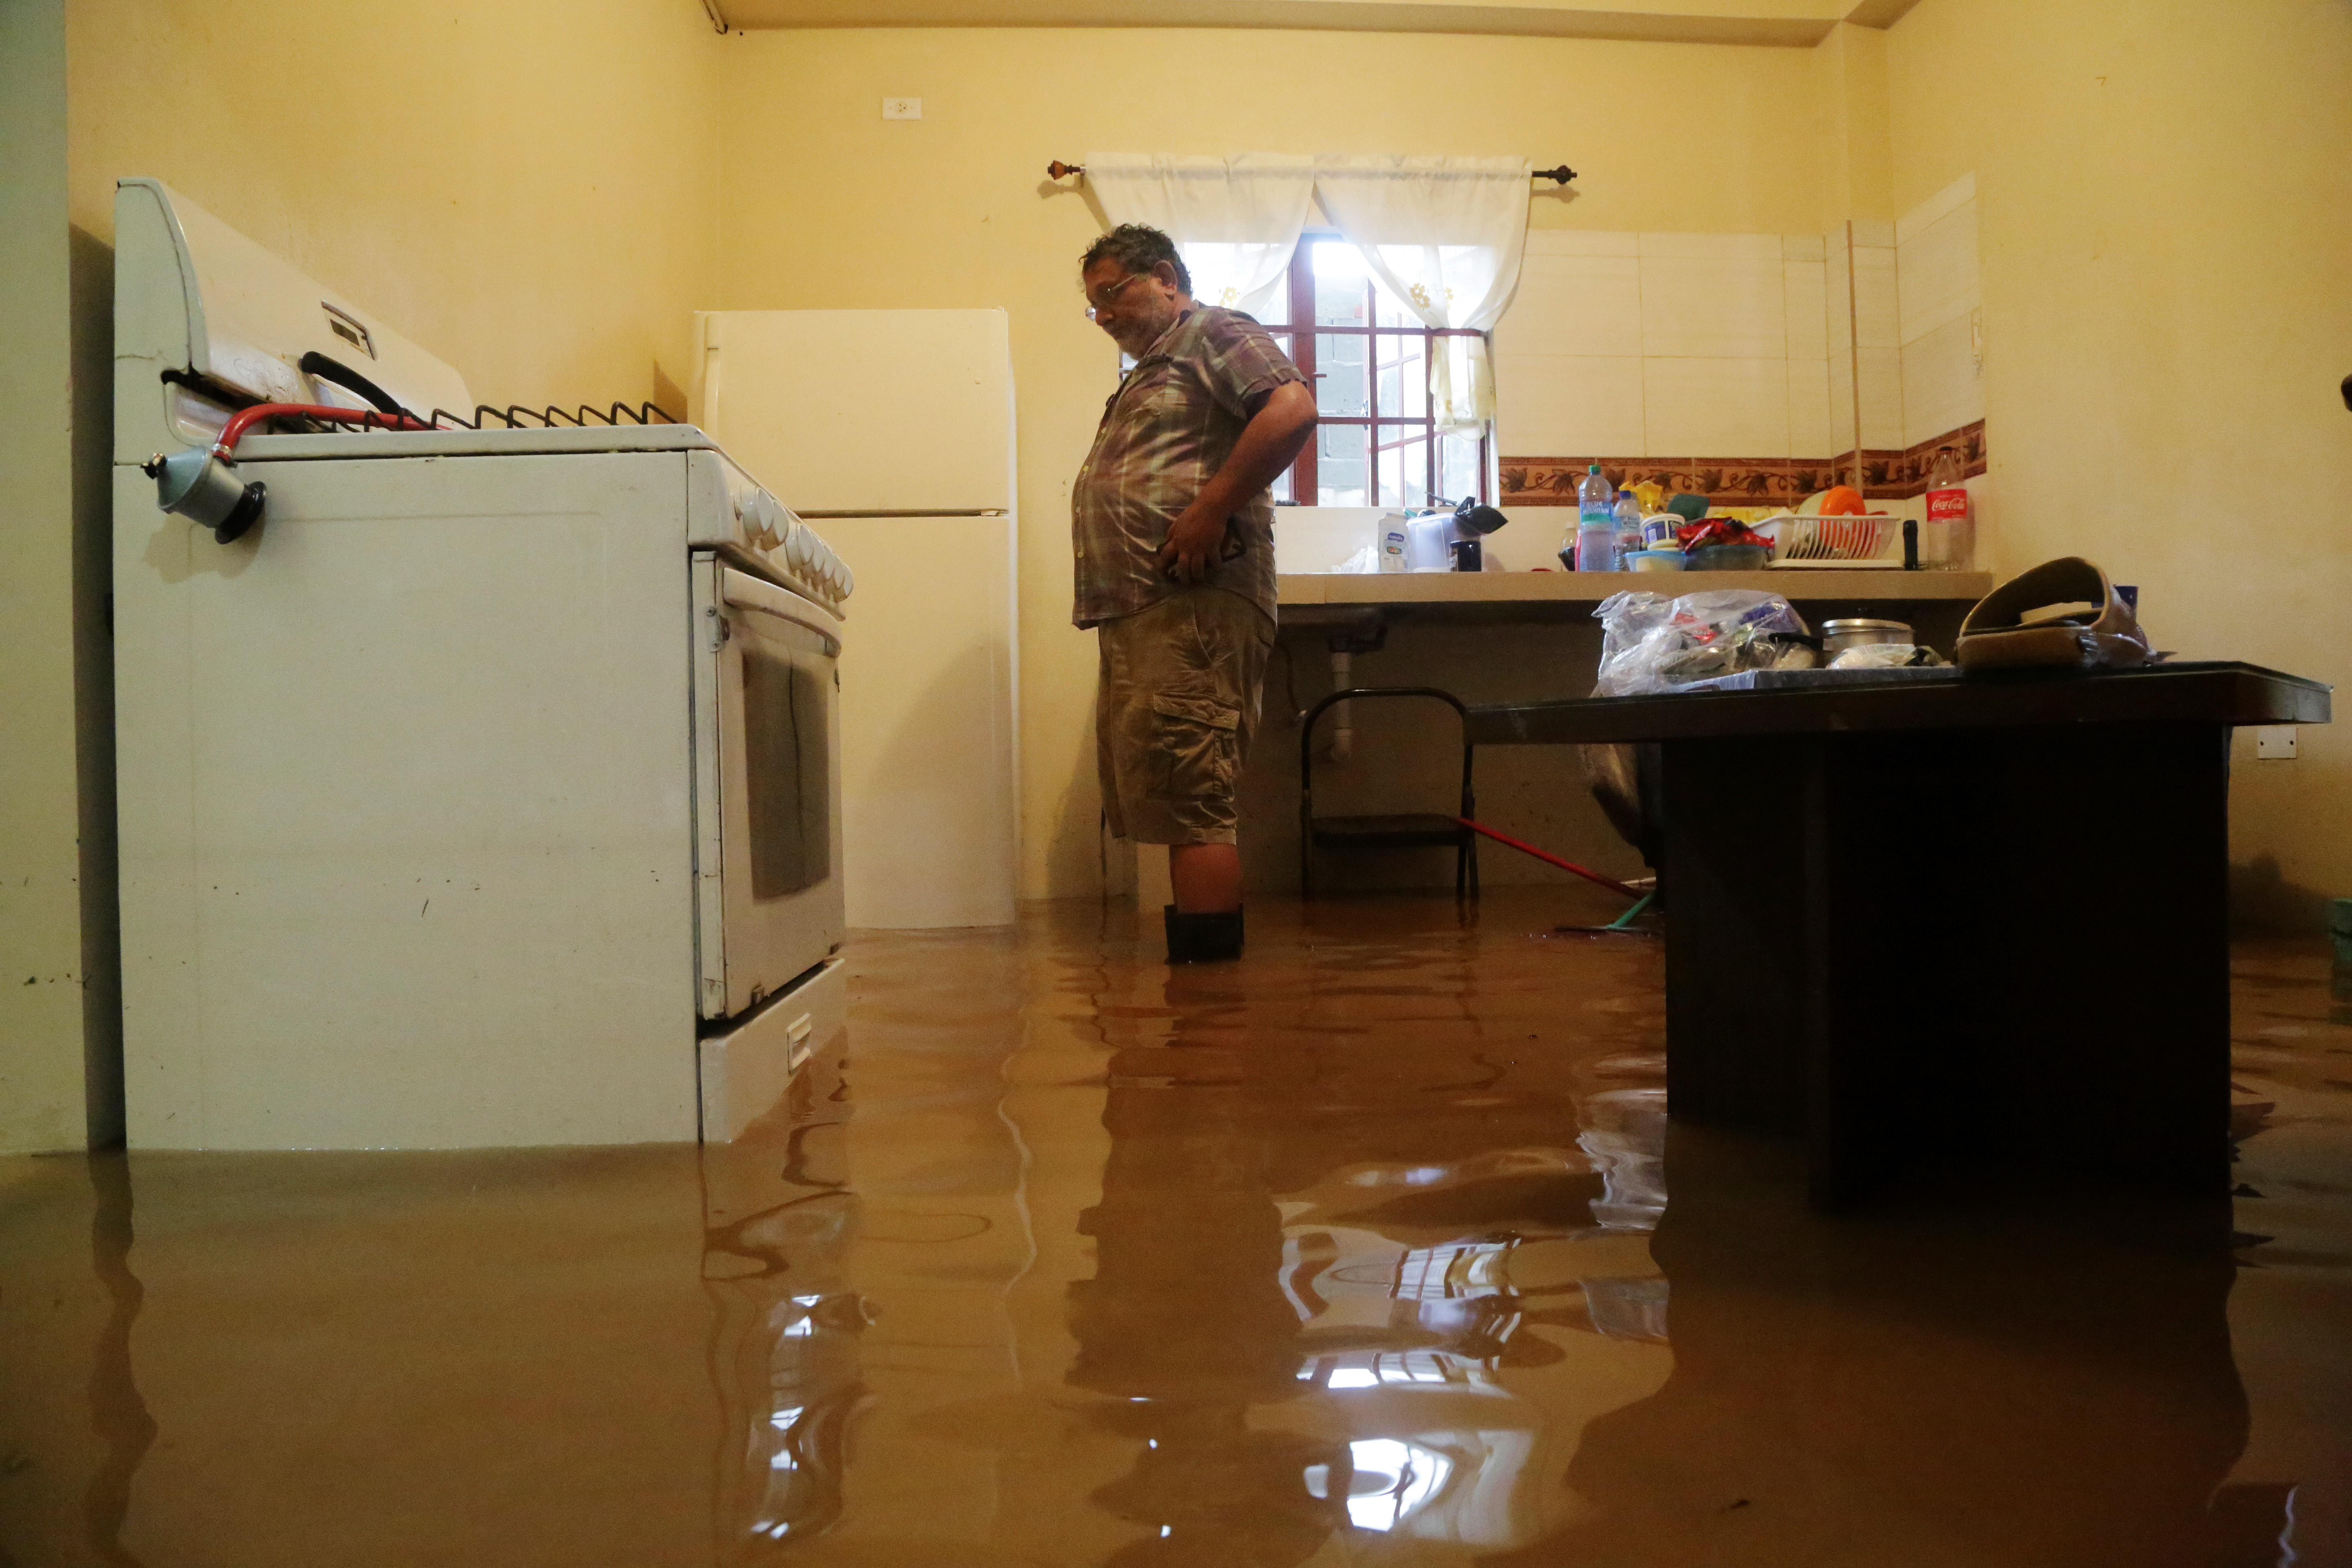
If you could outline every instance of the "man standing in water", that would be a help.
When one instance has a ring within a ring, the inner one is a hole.
[[[1245,315],[1193,301],[1188,271],[1168,236],[1141,225],[1124,225],[1096,240],[1081,260],[1089,315],[1135,363],[1108,404],[1073,492],[1076,625],[1098,627],[1097,756],[1105,810],[1115,836],[1168,847],[1174,902],[1163,911],[1171,963],[1237,957],[1244,939],[1234,793],[1257,712],[1276,618],[1270,486],[1300,451],[1318,420],[1312,389],[1264,329]]]

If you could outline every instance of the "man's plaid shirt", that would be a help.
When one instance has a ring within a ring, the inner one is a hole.
[[[1228,458],[1248,420],[1277,385],[1305,380],[1266,331],[1246,314],[1196,305],[1145,353],[1111,397],[1073,491],[1076,595],[1074,620],[1081,627],[1142,610],[1177,589],[1157,559],[1174,521]],[[1249,599],[1274,619],[1276,586],[1272,539],[1274,511],[1270,490],[1261,490],[1231,521],[1223,553],[1234,557],[1219,563],[1205,581]]]

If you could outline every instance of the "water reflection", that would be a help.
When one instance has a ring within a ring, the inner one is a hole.
[[[783,1121],[761,1124],[733,1146],[707,1148],[702,1163],[706,1224],[704,1278],[715,1309],[711,1356],[722,1430],[716,1501],[721,1563],[755,1563],[825,1533],[843,1515],[849,1423],[869,1395],[860,1375],[860,1337],[867,1326],[867,1305],[846,1283],[861,1206],[849,1188],[844,1136],[850,1111],[835,1043],[795,1081]]]
[[[1511,1563],[1638,1560],[1812,1561],[1857,1516],[1871,1519],[1872,1561],[1988,1563],[2225,1563],[2243,1561],[2209,1505],[2244,1444],[2246,1406],[2231,1355],[2226,1309],[2232,1276],[2226,1204],[2199,1207],[1924,1205],[1874,1220],[1830,1219],[1808,1211],[1794,1149],[1675,1128],[1667,1142],[1675,1190],[1652,1246],[1673,1288],[1674,1372],[1661,1391],[1591,1424],[1564,1479],[1591,1506],[1583,1517]],[[1635,1317],[1647,1304],[1638,1290],[1605,1309]]]
[[[1241,987],[1229,973],[1151,973],[1130,993],[1105,997],[1108,1061],[1102,1198],[1082,1222],[1096,1246],[1094,1277],[1070,1287],[1074,1384],[1118,1398],[1097,1419],[1138,1441],[1129,1473],[1094,1493],[1096,1503],[1145,1531],[1108,1562],[1291,1564],[1318,1559],[1336,1536],[1493,1552],[1537,1541],[1562,1512],[1554,1476],[1580,1416],[1656,1386],[1661,1312],[1610,1304],[1661,1289],[1638,1234],[1661,1202],[1654,1088],[1600,1088],[1593,1129],[1621,1176],[1613,1189],[1577,1143],[1577,1084],[1569,1058],[1531,1050],[1514,1005],[1481,1010],[1465,974],[1422,945],[1360,952],[1322,944],[1295,971]],[[1421,1025],[1332,1040],[1371,996],[1384,1013],[1423,1013]],[[1554,1403],[1517,1381],[1594,1373],[1585,1395]]]
[[[91,1424],[103,1444],[103,1453],[84,1497],[84,1542],[96,1561],[123,1568],[138,1568],[139,1560],[122,1544],[122,1531],[129,1513],[132,1480],[158,1430],[140,1390],[131,1359],[131,1336],[144,1300],[144,1288],[130,1266],[134,1232],[133,1189],[127,1156],[116,1152],[90,1156],[87,1163],[92,1191],[90,1248],[93,1271],[107,1295],[108,1311],[97,1338],[89,1384]]]

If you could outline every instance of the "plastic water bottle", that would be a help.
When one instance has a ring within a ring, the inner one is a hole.
[[[1969,495],[1963,484],[1964,468],[1956,447],[1941,446],[1931,466],[1927,494],[1927,522],[1922,531],[1920,553],[1923,567],[1966,571],[1973,566],[1974,533]]]
[[[1633,564],[1627,558],[1628,553],[1643,549],[1643,521],[1640,504],[1630,489],[1619,489],[1613,512],[1615,548],[1614,566],[1620,570],[1630,570]]]
[[[1602,476],[1600,465],[1593,462],[1579,486],[1579,521],[1576,542],[1576,567],[1580,573],[1616,570],[1616,528],[1613,511],[1614,489]]]

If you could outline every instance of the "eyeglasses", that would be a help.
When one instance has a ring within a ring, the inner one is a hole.
[[[1097,321],[1100,312],[1112,308],[1125,289],[1152,274],[1147,273],[1130,275],[1118,283],[1111,286],[1095,301],[1088,304],[1085,310],[1086,318],[1090,321]]]

